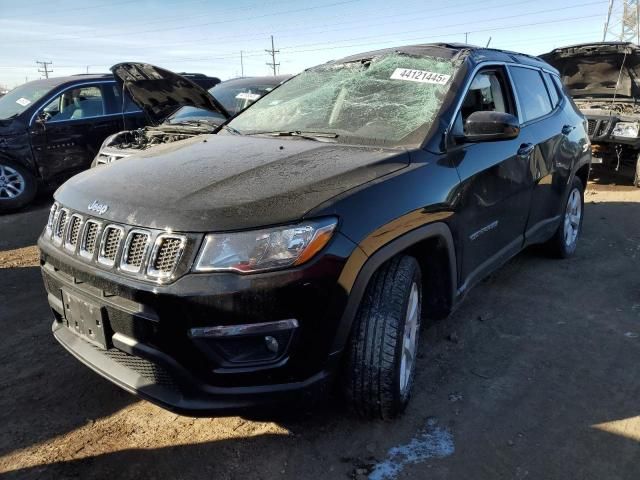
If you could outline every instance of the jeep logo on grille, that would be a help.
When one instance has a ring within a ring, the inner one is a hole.
[[[96,199],[90,204],[87,206],[88,210],[91,211],[95,212],[99,214],[105,214],[109,207],[107,204],[103,204],[99,203]]]

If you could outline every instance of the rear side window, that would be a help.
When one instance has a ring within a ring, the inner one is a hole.
[[[544,71],[543,77],[548,90],[549,95],[551,99],[552,107],[555,108],[558,104],[560,99],[557,88],[551,78],[551,75],[545,72]]]
[[[521,106],[524,121],[527,122],[543,116],[551,112],[553,108],[543,79],[539,70],[520,67],[510,67],[510,71],[515,84],[514,86]]]

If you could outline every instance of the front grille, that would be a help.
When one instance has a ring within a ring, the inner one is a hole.
[[[77,245],[79,237],[82,222],[82,218],[78,215],[73,214],[70,218],[66,238],[65,247],[72,251],[74,251]]]
[[[80,254],[86,257],[92,258],[96,248],[98,236],[99,224],[92,220],[88,220],[85,224],[84,232],[83,233],[83,237],[80,248]]]
[[[182,234],[175,234],[155,229],[141,229],[122,224],[114,223],[105,224],[101,220],[64,208],[56,202],[51,209],[45,236],[57,247],[62,248],[69,255],[77,255],[82,261],[91,263],[103,269],[111,269],[146,280],[156,282],[166,282],[174,278],[177,271],[185,272],[187,268],[178,268],[183,254],[190,238],[195,241],[195,238]]]
[[[598,136],[602,136],[608,133],[608,130],[610,122],[606,120],[601,120],[599,126],[598,126],[596,135]]]
[[[101,353],[121,365],[132,370],[153,383],[175,390],[179,390],[179,387],[171,374],[162,366],[144,358],[128,354],[119,350],[113,348],[105,351],[100,350]]]
[[[110,265],[114,264],[122,236],[124,230],[120,227],[111,225],[107,227],[106,226],[102,239],[101,251],[98,257],[98,261],[105,264]]]
[[[588,135],[590,136],[594,134],[596,127],[596,120],[590,119],[588,121]]]
[[[122,259],[121,268],[134,272],[136,272],[140,270],[142,266],[148,246],[150,237],[149,233],[143,231],[131,230],[127,239]]]
[[[55,240],[61,241],[64,233],[67,220],[68,216],[68,211],[65,209],[61,209],[58,213],[57,219],[55,222],[53,236]]]
[[[46,229],[47,233],[51,234],[56,216],[57,211],[60,205],[56,202],[51,206],[49,216],[47,222]]]
[[[158,237],[156,244],[156,250],[153,257],[152,267],[149,270],[150,275],[163,276],[169,275],[174,269],[181,255],[184,248],[184,238],[176,236],[163,235]]]

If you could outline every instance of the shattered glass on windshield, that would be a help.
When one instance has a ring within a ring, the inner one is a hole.
[[[458,67],[452,60],[433,57],[416,57],[394,53],[381,56],[365,61],[324,65],[304,72],[283,85],[234,119],[229,125],[243,133],[250,134],[272,132],[332,132],[340,136],[340,140],[350,137],[373,143],[388,144],[406,144],[409,136],[420,129],[424,135],[434,119],[451,84],[451,79]],[[402,78],[397,69],[402,69],[403,75],[407,70],[415,72]],[[417,144],[422,139],[414,139]]]

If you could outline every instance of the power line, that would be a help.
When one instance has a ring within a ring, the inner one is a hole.
[[[344,22],[333,22],[330,24],[319,25],[311,27],[307,26],[283,29],[278,31],[279,38],[283,32],[297,32],[302,31],[306,34],[324,34],[328,32],[332,32],[348,30],[353,30],[353,27],[341,28],[328,28],[343,25],[348,25],[357,24],[357,26],[369,28],[377,26],[385,26],[393,24],[402,23],[406,24],[406,19],[387,21],[375,23],[368,22],[364,23],[360,20],[352,20]],[[447,6],[442,8],[432,8],[417,10],[413,10],[409,13],[402,13],[391,15],[384,15],[384,19],[410,16],[413,23],[422,19],[429,20],[436,18],[457,15],[461,12],[451,12],[451,7]],[[265,34],[270,34],[273,30],[256,32],[249,36],[245,33],[221,36],[216,36],[216,45],[235,43],[237,40],[224,41],[220,41],[240,38],[244,40],[255,38],[262,38]],[[211,38],[210,34],[205,36],[192,38],[190,40],[177,42],[173,41],[169,41],[165,44],[154,42],[154,45],[159,46],[164,45],[174,47],[178,45],[201,45],[202,40],[207,40]],[[530,0],[511,2],[494,6],[493,8],[510,7],[522,4],[531,4]],[[463,13],[470,13],[478,11],[486,11],[488,7],[484,7],[472,9],[465,9]],[[447,13],[434,15],[433,12],[440,10],[448,10]],[[322,17],[325,18],[344,18],[344,14],[333,17]],[[418,16],[415,15],[426,11],[428,15]],[[584,6],[582,3],[576,6]],[[601,3],[601,0],[595,3]],[[462,5],[456,5],[457,8]],[[371,20],[376,18],[368,18]],[[475,1],[469,3],[475,3]]]
[[[272,34],[271,36],[271,49],[269,50],[264,50],[271,55],[272,61],[273,62],[268,62],[266,63],[267,65],[272,67],[273,71],[273,75],[276,76],[277,74],[277,67],[279,67],[280,63],[276,63],[275,54],[280,52],[279,50],[275,50],[274,43],[274,38]]]
[[[38,72],[44,74],[45,78],[49,79],[49,73],[53,73],[53,70],[48,68],[52,63],[51,61],[47,62],[48,61],[36,61],[37,65],[42,67],[43,68],[38,68]]]

